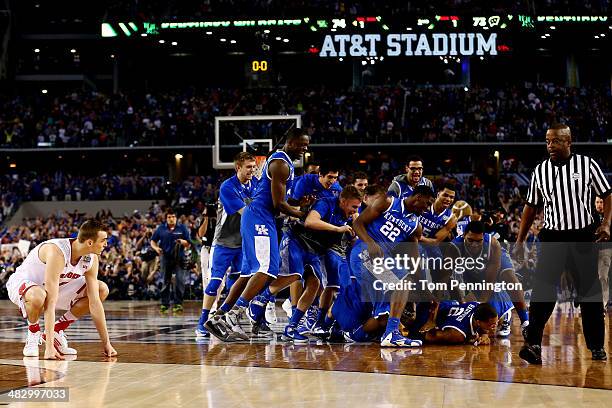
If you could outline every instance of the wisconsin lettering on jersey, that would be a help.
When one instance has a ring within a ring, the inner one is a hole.
[[[79,278],[84,275],[73,273],[74,272],[70,272],[66,273],[60,274],[60,278],[63,279],[75,279]],[[83,265],[84,268],[86,268],[86,265]]]

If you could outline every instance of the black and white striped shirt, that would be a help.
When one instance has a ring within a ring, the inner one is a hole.
[[[544,228],[555,230],[572,230],[585,228],[594,222],[593,205],[593,192],[600,197],[606,197],[611,191],[610,184],[597,163],[589,157],[572,153],[569,159],[555,163],[548,159],[537,165],[532,175],[529,191],[526,201],[528,205],[535,207],[544,206]]]

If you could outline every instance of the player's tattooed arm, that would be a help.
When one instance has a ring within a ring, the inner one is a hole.
[[[302,211],[297,210],[286,201],[286,185],[290,172],[288,165],[283,160],[272,160],[269,165],[269,171],[271,179],[271,190],[273,205],[275,210],[290,216],[302,219],[305,215]]]

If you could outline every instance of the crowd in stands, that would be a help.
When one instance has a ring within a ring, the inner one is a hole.
[[[53,95],[0,97],[0,147],[17,148],[44,146],[65,147],[196,145],[211,145],[214,140],[214,116],[300,114],[312,137],[312,143],[457,142],[541,141],[548,125],[556,121],[569,124],[577,141],[605,141],[612,137],[609,120],[612,106],[609,88],[568,88],[545,83],[535,84],[527,83],[498,89],[479,87],[417,87],[404,85],[368,87],[356,90],[319,87],[306,88],[244,89],[193,89],[155,94],[106,94],[84,91]],[[253,138],[261,137],[271,130],[264,124],[259,124],[248,130]]]
[[[384,2],[329,0],[317,0],[311,1],[299,0],[204,0],[187,2],[154,0],[145,2],[134,0],[115,2],[109,13],[113,15],[123,16],[127,15],[144,17],[159,16],[195,16],[199,17],[212,16],[238,16],[245,15],[268,16],[304,16],[314,15],[355,16],[371,15],[402,16],[409,14],[425,15],[445,13],[470,14],[520,13],[524,14],[577,13],[589,14],[594,13],[605,13],[608,9],[608,0],[545,0],[541,1],[531,0],[514,0],[510,1],[488,0],[437,0],[425,2],[392,0]]]

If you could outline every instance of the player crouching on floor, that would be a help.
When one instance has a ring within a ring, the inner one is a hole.
[[[104,225],[95,220],[88,220],[81,225],[76,239],[51,239],[40,244],[32,250],[7,283],[7,287],[10,300],[18,306],[24,318],[28,320],[28,330],[26,344],[22,353],[27,357],[37,357],[39,353],[38,345],[53,334],[54,342],[46,341],[44,359],[63,359],[63,355],[76,355],[76,350],[69,347],[64,331],[79,318],[89,313],[100,335],[105,355],[110,357],[118,355],[110,342],[102,303],[108,295],[109,290],[107,285],[97,279],[99,264],[99,256],[107,244],[107,235]],[[44,310],[45,333],[40,333],[39,318]],[[55,322],[55,309],[68,311]]]

